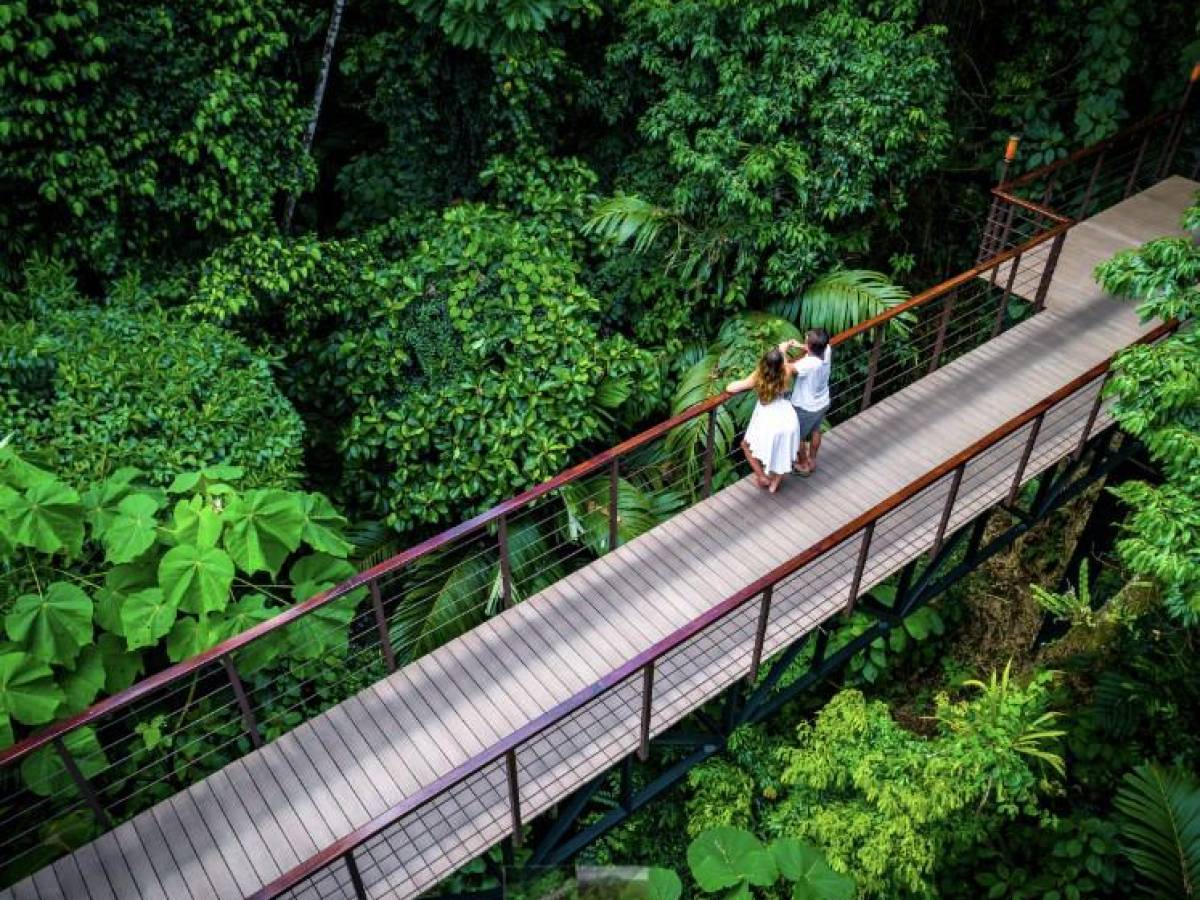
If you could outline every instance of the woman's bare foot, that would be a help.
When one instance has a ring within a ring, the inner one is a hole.
[[[806,462],[806,463],[795,466],[796,473],[806,477],[812,474],[816,468],[815,464],[811,462]]]
[[[769,492],[773,494],[777,492],[782,481],[782,475],[775,475],[770,480]]]
[[[756,486],[764,489],[768,488],[770,484],[770,480],[764,476],[756,474],[754,478]]]

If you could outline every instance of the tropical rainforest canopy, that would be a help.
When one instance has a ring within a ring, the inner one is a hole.
[[[973,263],[1006,136],[1022,135],[1014,171],[1030,170],[1179,102],[1200,48],[1200,13],[1190,0],[1061,0],[1057,3],[813,0],[3,0],[0,4],[0,715],[0,748],[202,650],[696,402],[715,395],[769,344],[815,326],[845,330]],[[1111,389],[1122,429],[1142,442],[1151,477],[1132,479],[1057,513],[988,572],[968,580],[855,658],[844,685],[737,735],[728,753],[695,769],[684,786],[588,851],[596,860],[673,867],[692,891],[799,897],[1043,897],[1200,896],[1200,345],[1195,328],[1121,358]],[[376,676],[345,663],[359,591],[311,616],[292,637],[261,641],[239,666],[270,698],[269,739]],[[224,764],[240,728],[198,699],[127,724],[138,745],[119,776],[150,802]],[[392,633],[406,660],[438,645],[494,611],[494,556],[443,559],[407,592]],[[1107,289],[1141,303],[1144,314],[1192,320],[1200,309],[1200,254],[1187,239],[1164,239],[1118,256],[1097,273]],[[0,818],[71,783],[49,748],[0,773]],[[620,481],[621,538],[646,530],[690,502],[686,489],[628,478]],[[0,863],[2,885],[96,834],[86,810],[39,821],[36,851]],[[604,550],[608,529],[586,482],[563,495],[562,527],[585,559]],[[1119,539],[1087,574],[1061,567],[1093,503],[1106,503]],[[68,739],[85,775],[110,763],[88,727]],[[515,566],[534,566],[547,533],[514,529]],[[1043,614],[1072,627],[1051,649],[1030,648]],[[706,440],[700,422],[672,437],[674,451]],[[720,413],[725,449],[748,407]],[[717,843],[742,855],[713,875]],[[549,568],[522,589],[526,595],[563,571]],[[469,868],[457,886],[487,881]]]

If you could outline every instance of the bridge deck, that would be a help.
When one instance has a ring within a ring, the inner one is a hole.
[[[622,662],[787,560],[1127,345],[1146,331],[1127,304],[1103,296],[1091,282],[1092,268],[1117,250],[1174,230],[1197,184],[1174,177],[1069,231],[1045,311],[827,433],[818,473],[806,480],[790,479],[774,497],[741,481],[174,797],[170,798],[5,892],[0,898],[224,898],[248,894],[599,678]],[[507,835],[511,825],[502,760],[358,850],[358,863],[370,896],[413,896]],[[528,820],[638,747],[642,685],[635,678],[527,744],[518,753],[523,810]],[[656,668],[654,733],[659,733],[747,673],[759,606],[752,602],[662,659]],[[851,543],[823,556],[775,588],[765,651],[777,651],[813,629],[846,603],[859,544]],[[864,591],[931,547],[950,485],[948,476],[912,498],[878,523],[861,586]],[[1028,434],[1026,427],[967,465],[951,529],[1002,500]],[[1098,383],[1047,415],[1026,473],[1029,479],[1075,449]],[[336,865],[296,896],[354,896],[345,867]]]

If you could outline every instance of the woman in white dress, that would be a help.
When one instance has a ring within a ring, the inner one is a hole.
[[[767,352],[760,360],[755,371],[751,376],[730,383],[726,389],[730,394],[752,389],[757,393],[758,399],[741,445],[754,474],[756,485],[773,493],[778,490],[784,474],[790,472],[800,444],[801,435],[796,415],[786,392],[790,369],[783,354],[777,347]]]

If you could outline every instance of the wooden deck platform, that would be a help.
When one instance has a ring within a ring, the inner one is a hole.
[[[1178,229],[1178,217],[1199,185],[1174,177],[1069,231],[1045,311],[827,433],[819,471],[807,481],[792,477],[774,497],[743,480],[332,709],[3,892],[0,898],[174,899],[243,897],[586,686],[619,664],[779,565],[1146,333],[1129,305],[1104,296],[1090,280],[1093,267],[1116,250]],[[413,897],[501,839],[511,830],[503,760],[365,845],[357,854],[363,881],[372,897]],[[638,747],[641,685],[632,680],[521,748],[518,758],[524,816],[530,819]],[[654,734],[660,732],[747,673],[759,607],[752,602],[671,653],[656,666]],[[775,588],[766,651],[780,650],[846,604],[858,544],[829,553]],[[865,591],[932,545],[949,486],[947,476],[890,513],[877,526],[861,587]],[[966,467],[951,529],[1003,500],[1028,433],[1022,428]],[[1047,415],[1025,476],[1030,479],[1074,450],[1099,383]],[[336,865],[296,897],[353,897],[346,867]]]

